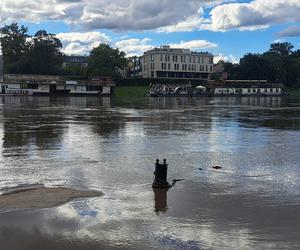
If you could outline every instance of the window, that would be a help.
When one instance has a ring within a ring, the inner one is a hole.
[[[151,55],[150,59],[151,57],[151,59],[149,60],[154,61],[154,55]]]
[[[169,62],[168,64],[168,70],[172,69],[171,68],[171,66]]]
[[[163,54],[161,54],[161,56],[160,60],[163,61]]]
[[[183,56],[181,56],[181,62],[183,62]]]
[[[264,90],[265,94],[267,91],[266,87]]]
[[[210,69],[211,73],[213,70],[213,66],[211,64]]]
[[[280,92],[279,91],[278,87],[276,90],[276,93]]]
[[[182,64],[182,71],[184,71],[184,64]]]
[[[272,87],[270,90],[271,94],[273,91]]]
[[[249,87],[248,92],[249,93],[251,93],[251,89]]]
[[[151,76],[153,79],[154,75],[154,71],[151,71]]]

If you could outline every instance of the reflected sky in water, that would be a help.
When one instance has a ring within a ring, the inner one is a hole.
[[[7,249],[43,249],[230,249],[294,249],[300,247],[300,198],[300,139],[300,101],[284,99],[277,97],[213,98],[147,98],[139,100],[118,100],[107,98],[0,97],[0,175],[0,189],[19,185],[40,183],[50,186],[65,186],[103,191],[106,196],[89,199],[80,199],[56,208],[36,210],[0,210],[0,243]],[[155,158],[167,158],[169,165],[169,181],[175,178],[185,178],[167,192],[154,193],[151,187]],[[223,166],[220,170],[212,169],[216,165]]]

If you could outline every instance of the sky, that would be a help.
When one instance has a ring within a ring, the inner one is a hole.
[[[0,0],[0,26],[15,22],[28,26],[30,34],[34,34],[37,30],[44,29],[51,33],[56,34],[63,44],[63,51],[70,55],[87,55],[91,49],[102,43],[106,43],[123,51],[129,56],[142,55],[144,51],[163,45],[169,45],[175,48],[186,48],[195,51],[207,51],[215,54],[215,61],[222,60],[236,62],[246,53],[259,53],[268,50],[270,44],[274,42],[291,42],[296,49],[300,49],[300,0],[166,0],[12,0]]]

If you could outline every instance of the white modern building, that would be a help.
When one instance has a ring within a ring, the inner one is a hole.
[[[143,78],[165,78],[188,79],[192,79],[207,80],[213,72],[213,55],[207,52],[194,52],[188,49],[171,48],[170,46],[162,46],[162,47],[147,51],[142,57],[142,74]]]

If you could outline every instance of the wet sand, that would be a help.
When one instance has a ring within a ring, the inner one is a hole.
[[[16,190],[0,195],[0,208],[48,208],[53,207],[64,204],[74,199],[79,198],[84,198],[100,196],[103,194],[97,191],[85,191],[79,190],[63,187],[58,187],[50,188],[42,186],[36,187],[29,187],[25,189]]]

